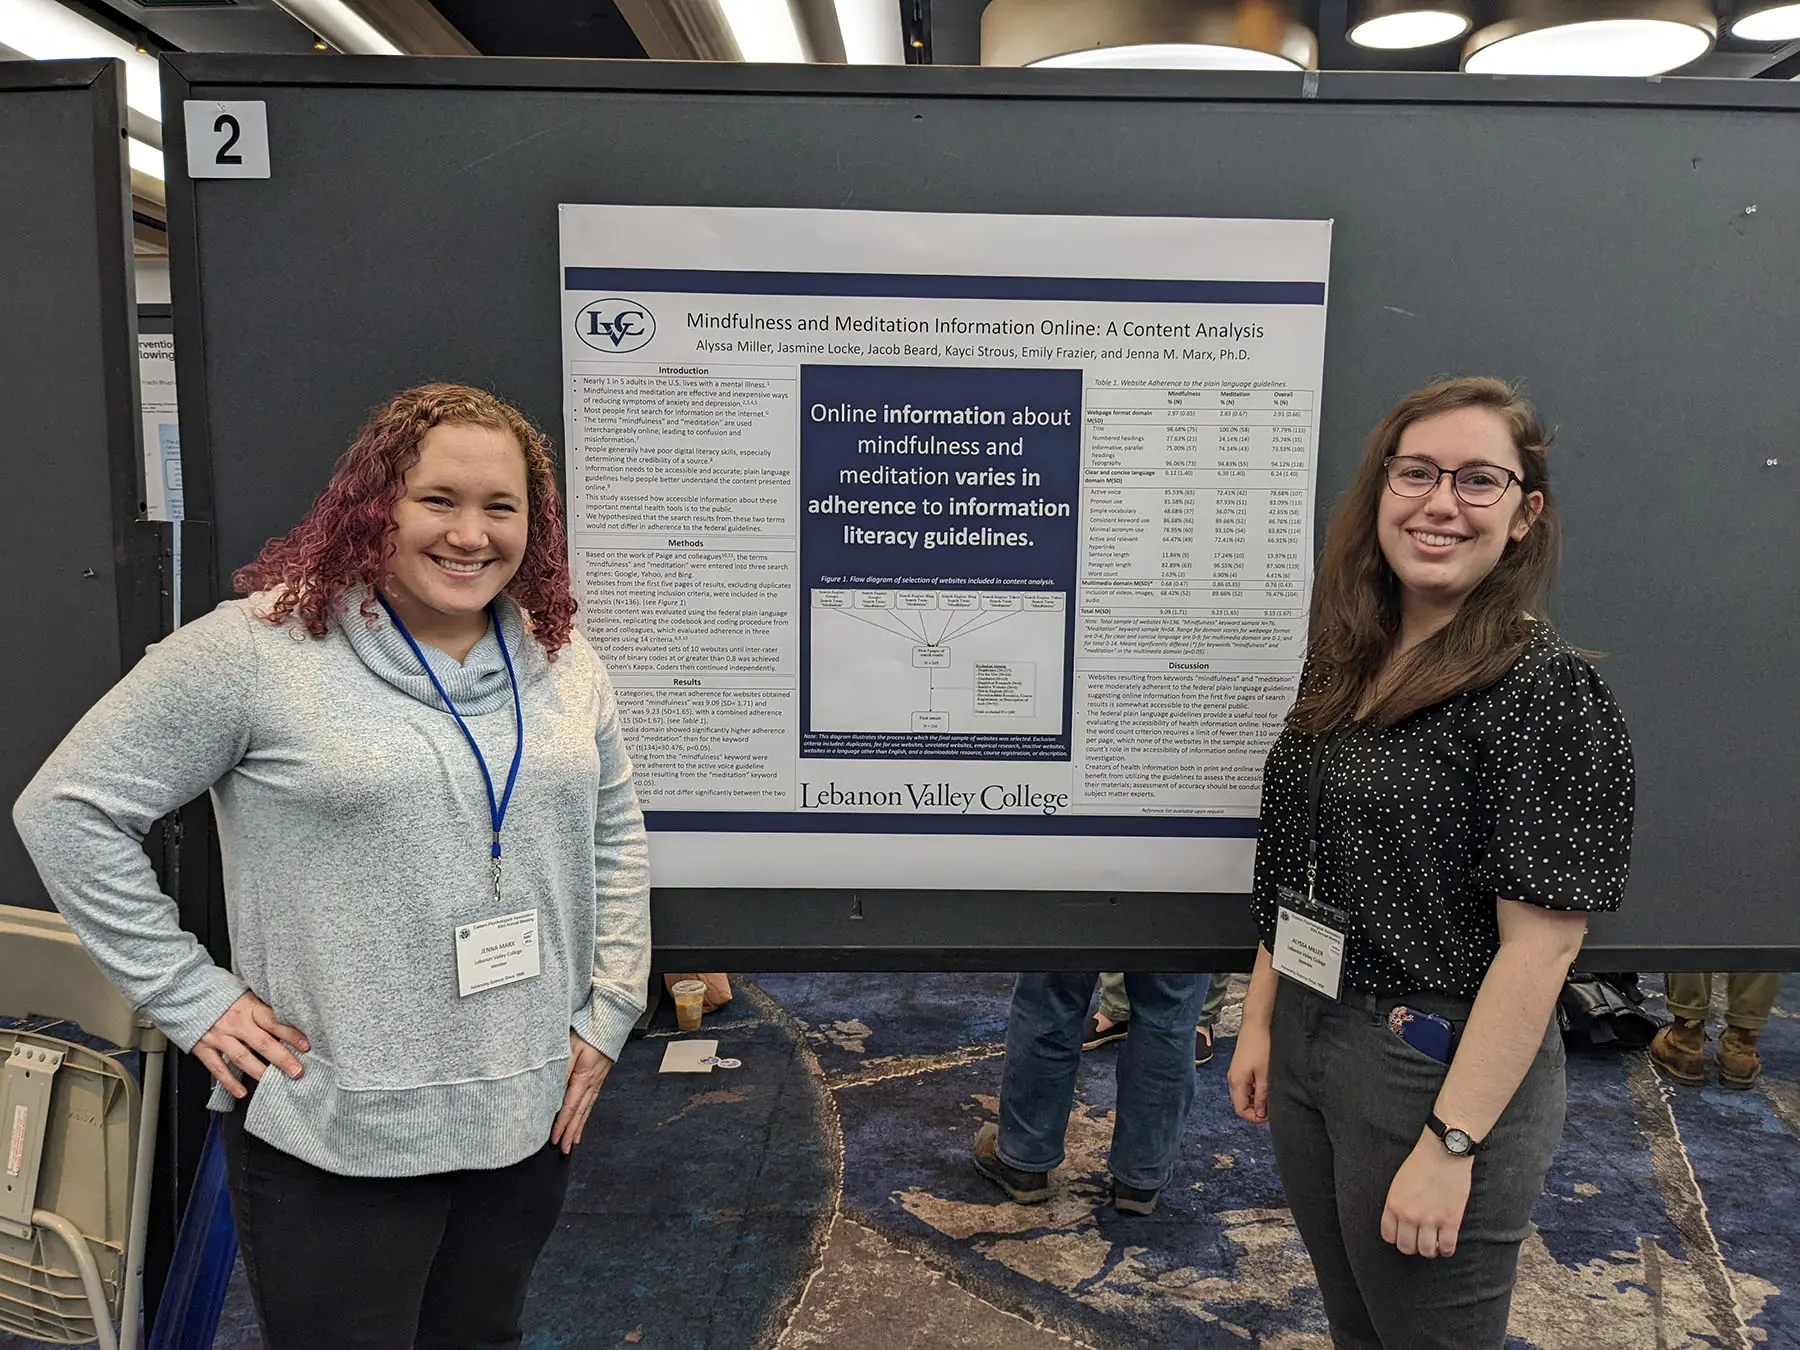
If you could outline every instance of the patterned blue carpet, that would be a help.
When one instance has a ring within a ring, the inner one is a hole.
[[[526,1312],[526,1347],[869,1347],[869,1329],[839,1336],[818,1306],[852,1297],[844,1270],[823,1255],[838,1220],[925,1272],[917,1299],[978,1301],[1008,1328],[1005,1345],[1069,1343],[1101,1350],[1152,1345],[1330,1350],[1310,1267],[1287,1213],[1264,1130],[1236,1120],[1224,1092],[1229,1033],[1203,1076],[1181,1165],[1155,1216],[1123,1217],[1106,1205],[1105,1153],[1111,1125],[1113,1047],[1087,1056],[1056,1195],[1045,1207],[1015,1206],[970,1169],[967,1150],[978,1125],[995,1114],[1010,976],[833,974],[750,977],[704,1030],[744,1067],[701,1077],[657,1074],[669,1017],[628,1049],[607,1087],[578,1161],[568,1208],[538,1270]],[[1751,1093],[1663,1084],[1640,1053],[1571,1056],[1569,1124],[1523,1254],[1510,1346],[1540,1350],[1659,1350],[1690,1347],[1800,1347],[1800,975],[1787,977],[1764,1045],[1765,1081]],[[239,1350],[261,1347],[241,1277],[234,1282],[215,1345]],[[938,1338],[901,1317],[881,1328],[883,1350],[999,1341]],[[1235,1025],[1236,995],[1221,1025]]]
[[[1265,1131],[1233,1116],[1224,1084],[1231,1040],[1205,1068],[1181,1167],[1156,1216],[1122,1217],[1106,1206],[1105,1150],[1110,1132],[1112,1047],[1091,1053],[1084,1065],[1059,1194],[1045,1208],[1012,1205],[968,1167],[967,1148],[978,1123],[994,1117],[1009,980],[1002,976],[760,976],[761,987],[801,1024],[836,1105],[844,1142],[843,1211],[920,1253],[970,1290],[1090,1345],[1330,1347],[1311,1271],[1284,1205]],[[1569,1122],[1523,1255],[1510,1344],[1545,1349],[1800,1345],[1800,987],[1789,975],[1764,1045],[1765,1081],[1752,1093],[1665,1086],[1641,1053],[1571,1056]]]

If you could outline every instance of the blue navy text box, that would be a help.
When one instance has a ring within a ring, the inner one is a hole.
[[[1080,370],[814,365],[801,368],[801,756],[853,758],[992,758],[1069,760],[1073,681],[1074,606],[1080,514],[1079,482],[1083,376]],[[1032,754],[999,747],[983,748],[981,735],[865,734],[852,746],[811,732],[811,590],[818,587],[1004,591],[1012,594],[1061,593],[1065,596],[1063,714],[1060,735],[1035,737]],[[1030,547],[957,545],[934,548],[845,544],[845,526],[887,530],[985,529],[1030,535]],[[809,504],[832,497],[942,503],[942,515],[878,516],[813,513]],[[1005,413],[1005,424],[963,425],[880,421],[881,409],[906,405],[929,410],[975,407]],[[954,516],[949,503],[972,498],[995,502],[1039,499],[1068,505],[1066,517]],[[942,485],[867,485],[842,482],[842,472],[886,466],[944,471],[951,481]],[[863,441],[903,438],[981,443],[980,454],[866,453]],[[1041,481],[1008,487],[958,485],[957,474],[985,469],[1029,471]],[[1056,427],[1014,425],[1011,419],[1026,410],[1068,416]],[[829,410],[875,409],[875,423],[828,420]],[[988,454],[987,443],[1022,440],[1023,455]]]
[[[924,834],[966,834],[1004,836],[1223,838],[1257,838],[1259,819],[1227,816],[1191,817],[1139,815],[1001,814],[826,812],[752,812],[653,810],[645,812],[646,827],[653,832],[781,833]]]
[[[919,298],[1126,303],[1324,305],[1326,292],[1323,281],[1211,280],[970,276],[626,268],[566,267],[566,291],[722,295],[831,296],[861,298]]]

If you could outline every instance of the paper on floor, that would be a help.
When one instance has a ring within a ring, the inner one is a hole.
[[[667,1044],[659,1073],[709,1073],[713,1071],[713,1064],[699,1062],[704,1059],[716,1056],[718,1040],[673,1040]]]

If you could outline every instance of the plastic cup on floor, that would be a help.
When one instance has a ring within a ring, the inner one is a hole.
[[[678,1025],[681,1031],[697,1031],[701,1025],[706,984],[699,980],[676,981],[671,987],[670,991],[675,1001]]]

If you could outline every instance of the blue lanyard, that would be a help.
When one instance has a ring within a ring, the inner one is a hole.
[[[488,608],[497,642],[507,669],[514,701],[516,738],[515,750],[503,793],[496,799],[492,777],[478,744],[415,640],[385,597],[379,597],[384,609],[417,658],[436,691],[453,716],[468,742],[480,768],[489,801],[492,826],[492,851],[495,898],[499,899],[501,844],[501,831],[521,764],[523,740],[522,713],[516,673],[505,641],[498,610],[492,602]]]

